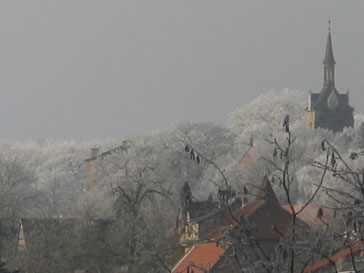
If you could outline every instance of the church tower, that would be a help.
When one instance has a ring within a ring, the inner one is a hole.
[[[307,126],[310,128],[325,128],[335,132],[342,131],[344,127],[353,127],[354,121],[353,114],[354,108],[349,105],[349,96],[348,92],[345,94],[340,94],[335,87],[335,62],[332,45],[330,22],[329,23],[329,29],[326,46],[325,54],[323,62],[324,70],[324,76],[323,87],[320,93],[309,93],[309,101],[307,109],[306,118]]]

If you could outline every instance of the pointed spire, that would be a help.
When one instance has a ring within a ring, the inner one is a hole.
[[[331,21],[329,21],[329,29],[328,34],[326,47],[324,61],[323,59],[323,64],[328,65],[335,65],[336,63],[334,58],[332,46],[331,33],[331,29],[330,24],[331,26]]]
[[[191,189],[189,185],[188,181],[184,181],[186,182],[184,183],[182,191],[185,193],[191,192]]]
[[[192,203],[192,192],[188,182],[186,181],[183,186],[180,197],[182,202],[183,207],[184,206]]]

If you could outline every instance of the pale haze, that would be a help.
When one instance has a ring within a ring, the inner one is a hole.
[[[271,89],[291,88],[306,92],[310,89],[314,92],[319,92],[322,86],[323,72],[322,64],[330,18],[336,69],[336,86],[340,93],[350,91],[350,103],[355,109],[355,114],[364,113],[364,1],[323,0],[287,1],[276,0],[248,1],[195,0],[167,1],[152,0],[128,1],[65,1],[0,1],[0,66],[1,70],[0,81],[1,98],[0,103],[0,139],[36,140],[48,138],[77,139],[111,138],[122,139],[135,134],[144,134],[156,129],[167,128],[178,121],[213,121],[225,125],[229,112]]]

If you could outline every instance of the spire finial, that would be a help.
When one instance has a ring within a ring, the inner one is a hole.
[[[323,60],[323,64],[333,65],[335,64],[335,60],[334,59],[332,46],[331,35],[331,20],[328,21],[329,26],[327,38],[326,48],[324,62]]]

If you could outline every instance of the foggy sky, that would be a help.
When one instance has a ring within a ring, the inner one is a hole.
[[[334,55],[336,60],[336,86],[340,93],[350,90],[350,104],[355,107],[355,114],[364,112],[364,1],[336,0],[254,0],[250,1],[192,0],[158,0],[102,1],[86,0],[12,1],[0,1],[0,87],[1,91],[0,110],[0,139],[37,140],[46,138],[89,139],[109,137],[119,139],[135,134],[143,134],[155,129],[166,128],[179,121],[215,121],[225,125],[228,113],[268,90],[287,88],[317,92],[322,88],[323,70],[322,64],[327,34],[328,22],[331,18]]]

